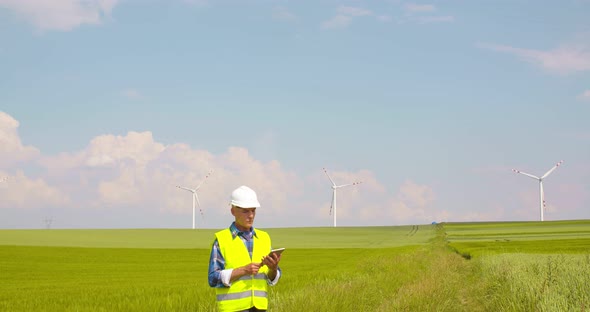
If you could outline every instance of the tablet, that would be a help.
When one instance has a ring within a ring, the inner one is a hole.
[[[275,254],[279,255],[286,249],[284,248],[276,248],[278,249],[273,249],[272,248],[271,253],[275,253]]]

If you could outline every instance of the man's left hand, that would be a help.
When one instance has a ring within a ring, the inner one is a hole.
[[[263,265],[267,265],[268,266],[270,270],[277,270],[279,261],[280,261],[281,255],[277,255],[277,254],[272,253],[268,255],[263,257],[262,260]]]

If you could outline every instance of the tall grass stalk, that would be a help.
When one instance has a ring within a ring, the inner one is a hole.
[[[482,273],[486,280],[487,286],[487,297],[486,306],[503,311],[590,311],[590,255],[547,255],[525,254],[500,254],[481,257],[478,262]]]

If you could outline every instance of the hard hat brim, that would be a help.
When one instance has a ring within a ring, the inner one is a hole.
[[[231,204],[232,205],[239,208],[258,208],[260,207],[260,203],[258,202],[249,202],[233,201],[232,199]]]

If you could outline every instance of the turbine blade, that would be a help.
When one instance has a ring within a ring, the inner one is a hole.
[[[331,182],[333,186],[336,186],[335,182],[333,180],[330,176],[325,168],[323,168],[323,170],[328,177]]]
[[[194,193],[193,195],[196,200],[197,205],[200,209],[200,204],[199,199],[197,193]]]
[[[513,172],[525,175],[526,176],[530,177],[537,180],[540,180],[540,178],[531,174],[526,173],[518,170],[516,169],[512,169]]]
[[[560,161],[553,167],[542,176],[541,179],[543,179],[550,175],[553,171],[563,163],[563,160]]]
[[[335,187],[340,188],[344,187],[357,185],[362,183],[362,181],[357,181],[359,182],[353,182],[355,183],[346,184],[337,186]]]
[[[178,188],[189,191],[194,193],[195,191],[195,190],[185,187],[179,186],[175,186]]]
[[[213,172],[213,170],[210,170],[200,184],[197,186],[196,190],[198,190],[201,186]]]
[[[198,196],[196,192],[195,191],[194,195],[193,195],[196,200],[197,204],[197,205],[199,208],[200,213],[202,217],[203,218],[204,218],[203,214],[203,210],[201,208]]]

